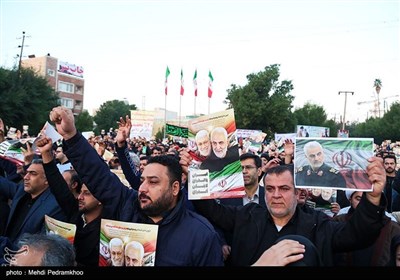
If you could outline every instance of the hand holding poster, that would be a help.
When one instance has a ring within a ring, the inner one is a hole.
[[[347,190],[368,191],[372,191],[372,185],[369,181],[368,175],[366,171],[368,163],[368,159],[373,156],[373,138],[313,138],[296,138],[295,158],[294,162],[295,174],[295,183],[296,187],[305,188],[329,188]]]
[[[0,157],[2,157],[10,161],[16,163],[14,164],[23,165],[24,163],[24,151],[28,150],[27,146],[29,142],[29,145],[33,145],[35,138],[22,138],[24,139],[9,140],[3,141],[0,145]]]
[[[45,216],[45,222],[46,234],[56,234],[61,236],[70,241],[71,245],[72,243],[73,245],[76,232],[76,225],[74,224],[63,222],[50,217],[46,215]]]
[[[188,146],[195,163],[189,167],[188,181],[189,193],[189,199],[205,199],[218,198],[243,197],[245,193],[242,170],[239,158],[238,143],[236,135],[236,126],[234,118],[234,110],[228,110],[190,120],[188,128],[189,130]]]
[[[124,222],[105,219],[101,219],[100,244],[100,249],[99,266],[154,266],[158,231],[158,225],[145,224]]]

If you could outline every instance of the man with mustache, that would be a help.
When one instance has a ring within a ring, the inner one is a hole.
[[[125,259],[124,250],[124,243],[120,238],[116,237],[110,240],[109,245],[109,252],[110,254],[109,265],[118,267],[123,266],[124,266],[124,257]]]
[[[199,155],[205,158],[209,156],[211,151],[211,144],[208,131],[206,130],[202,130],[198,131],[195,137],[195,141],[198,149]]]
[[[74,240],[74,244],[76,251],[76,261],[79,266],[98,266],[99,260],[100,224],[102,215],[102,205],[91,193],[85,184],[82,183],[75,170],[64,171],[63,176],[59,171],[54,160],[52,152],[52,139],[44,135],[36,142],[38,149],[41,153],[43,160],[43,165],[46,176],[49,182],[51,192],[52,192],[64,213],[67,217],[67,221],[76,225],[76,234]],[[69,187],[65,173],[70,173],[77,185],[73,192]],[[75,197],[73,193],[76,191],[78,195]]]
[[[323,148],[319,142],[315,141],[310,141],[304,145],[304,153],[309,163],[309,165],[299,167],[296,171],[295,179],[298,186],[318,186],[336,188],[346,188],[346,184],[345,180],[338,170],[328,165],[324,162],[325,156]]]
[[[223,257],[217,234],[210,223],[203,217],[185,208],[184,199],[181,189],[182,168],[178,161],[175,157],[167,155],[149,158],[148,163],[141,176],[141,184],[138,191],[128,188],[120,182],[119,178],[111,172],[80,132],[76,130],[72,111],[64,107],[55,107],[50,114],[50,119],[55,122],[57,130],[63,137],[65,146],[65,152],[76,170],[93,195],[103,204],[103,210],[111,213],[112,219],[128,222],[155,224],[159,225],[155,266],[223,266]],[[129,135],[129,129],[125,129],[125,121],[120,117],[118,133],[122,135],[117,139],[127,139]],[[123,148],[127,141],[117,141],[118,148]]]

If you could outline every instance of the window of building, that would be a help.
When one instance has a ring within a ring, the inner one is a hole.
[[[55,75],[55,71],[51,69],[47,69],[47,74],[50,76],[54,77]]]
[[[74,84],[63,82],[59,81],[58,86],[58,90],[64,92],[70,93],[74,93]]]
[[[74,100],[73,99],[65,98],[61,98],[61,105],[70,109],[73,109],[74,104]]]
[[[83,93],[83,87],[81,86],[76,85],[76,92],[74,93],[82,95]]]
[[[77,100],[75,101],[75,105],[74,109],[77,110],[81,111],[82,109],[82,102]]]

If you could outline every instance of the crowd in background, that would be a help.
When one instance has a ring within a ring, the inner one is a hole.
[[[375,156],[382,158],[382,169],[378,170],[378,160],[374,161],[376,171],[371,171],[370,177],[385,177],[382,183],[382,199],[376,203],[364,202],[371,198],[360,192],[340,191],[341,197],[331,203],[331,216],[321,213],[315,214],[316,210],[311,207],[314,194],[311,189],[294,190],[296,199],[292,205],[297,209],[290,220],[305,230],[292,229],[285,223],[280,227],[273,212],[270,219],[275,222],[276,229],[265,223],[254,238],[244,235],[243,226],[253,228],[248,220],[262,217],[267,209],[271,212],[267,198],[276,181],[283,180],[283,175],[292,173],[292,177],[284,180],[293,181],[294,142],[286,140],[281,146],[273,140],[263,142],[258,152],[245,151],[239,146],[239,158],[242,166],[247,196],[232,201],[221,199],[210,201],[190,201],[187,197],[187,167],[185,160],[190,157],[185,152],[188,144],[186,139],[173,137],[166,139],[147,139],[140,137],[129,138],[130,120],[119,119],[119,129],[84,138],[68,120],[68,112],[54,111],[62,120],[55,124],[64,139],[54,143],[45,135],[38,141],[36,152],[28,145],[24,152],[24,163],[16,164],[0,156],[0,227],[2,258],[1,263],[26,266],[98,266],[100,223],[102,218],[161,225],[156,258],[156,266],[221,266],[284,265],[295,263],[300,265],[357,266],[379,266],[400,265],[400,187],[399,156],[400,144],[386,141],[375,146]],[[357,225],[368,220],[362,213],[370,211],[376,207],[383,207],[385,215],[373,217],[376,227],[371,230],[371,235],[353,245],[340,244],[334,239],[328,241],[321,236],[339,233],[350,239],[354,237],[345,225],[353,223]],[[44,237],[44,215],[77,225],[77,233],[73,246],[57,238]],[[150,189],[155,175],[164,172],[160,165],[166,168],[167,180],[170,185],[167,189],[160,188],[161,197],[157,197]],[[322,226],[317,229],[319,237],[309,235],[305,226],[295,219],[306,219],[302,215],[311,215]],[[22,133],[18,130],[9,137],[2,121],[0,127],[0,142],[15,139],[33,137],[26,131]],[[282,248],[290,248],[299,255],[304,255],[303,262],[290,256],[281,256]],[[113,175],[112,170],[122,170],[128,183],[124,185]],[[12,257],[12,252],[24,250],[30,253],[27,258]],[[317,251],[318,258],[310,257],[305,252]],[[291,239],[282,238],[286,227],[288,236],[297,235]],[[115,249],[110,246],[111,260],[117,262],[113,255]],[[132,263],[127,252],[122,252],[127,262]],[[270,262],[281,258],[285,262]],[[263,235],[272,240],[265,241]],[[175,180],[179,182],[179,186],[174,185]],[[334,252],[339,248],[341,253]]]

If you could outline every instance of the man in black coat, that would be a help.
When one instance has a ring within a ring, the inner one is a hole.
[[[254,203],[250,203],[242,207],[223,206],[212,200],[198,200],[192,201],[197,211],[207,217],[210,221],[224,230],[233,232],[232,249],[231,253],[233,266],[263,265],[286,265],[300,260],[304,257],[305,247],[297,241],[289,241],[285,239],[275,244],[278,239],[287,235],[300,235],[310,240],[316,247],[323,265],[333,266],[333,252],[353,250],[369,246],[377,237],[388,220],[384,214],[386,199],[381,199],[386,177],[381,158],[374,157],[369,160],[367,171],[370,180],[374,187],[373,191],[364,194],[357,210],[349,221],[345,223],[334,222],[322,212],[316,211],[306,213],[297,207],[297,190],[294,185],[293,174],[293,166],[289,165],[278,166],[270,169],[264,179],[266,208]],[[187,152],[181,151],[181,163],[185,171],[191,159]]]

